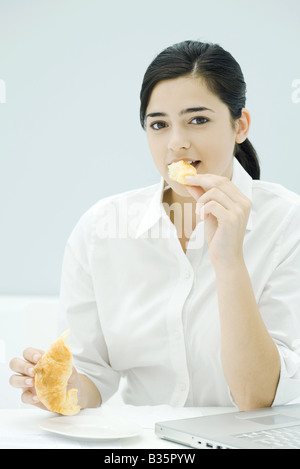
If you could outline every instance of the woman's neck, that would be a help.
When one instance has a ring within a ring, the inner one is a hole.
[[[198,214],[197,216],[195,212],[196,206],[196,200],[192,197],[183,197],[179,195],[170,188],[167,188],[164,193],[163,202],[165,206],[166,212],[177,230],[177,234],[182,246],[184,252],[186,252],[186,248],[191,235],[195,228],[197,224],[200,220]]]

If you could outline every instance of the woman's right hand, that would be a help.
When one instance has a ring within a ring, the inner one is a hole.
[[[43,351],[33,348],[26,348],[23,353],[24,359],[18,358],[14,358],[10,361],[9,365],[11,370],[17,374],[12,375],[9,381],[11,385],[15,388],[19,388],[23,390],[21,397],[22,403],[30,404],[43,409],[47,410],[45,406],[38,400],[34,384],[34,367],[44,353]]]
[[[26,348],[23,353],[24,359],[18,358],[13,358],[9,364],[11,370],[18,374],[12,375],[9,381],[12,386],[16,388],[21,388],[23,391],[21,398],[22,402],[26,404],[30,404],[45,410],[49,410],[38,400],[34,383],[34,367],[43,355],[43,351],[33,348]],[[72,369],[72,373],[68,381],[68,385],[67,390],[74,388],[78,389],[78,400],[81,400],[81,382],[80,375],[74,367]]]

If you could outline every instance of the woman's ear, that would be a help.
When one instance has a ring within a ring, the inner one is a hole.
[[[237,121],[237,129],[235,142],[239,144],[245,141],[249,132],[251,120],[250,114],[248,110],[244,108],[242,110],[241,116]]]

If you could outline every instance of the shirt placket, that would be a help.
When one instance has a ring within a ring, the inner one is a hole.
[[[172,250],[178,261],[178,280],[174,286],[174,291],[170,298],[167,311],[167,328],[169,339],[170,360],[176,377],[173,392],[170,401],[170,405],[175,406],[184,406],[189,392],[190,381],[189,377],[183,322],[183,308],[192,288],[194,280],[194,272],[191,264],[181,248],[174,225],[169,220],[169,229],[171,233],[170,240],[170,245]]]

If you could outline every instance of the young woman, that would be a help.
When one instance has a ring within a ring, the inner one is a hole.
[[[186,40],[167,48],[154,59],[145,73],[141,91],[141,123],[145,130],[154,162],[162,178],[159,184],[104,199],[91,208],[80,220],[67,243],[62,273],[61,304],[72,334],[72,346],[75,368],[69,384],[79,389],[79,404],[83,407],[97,406],[108,399],[118,388],[121,376],[126,380],[123,396],[125,403],[138,405],[167,404],[178,406],[219,406],[235,405],[241,410],[287,403],[300,396],[300,197],[279,185],[260,181],[260,169],[255,151],[247,137],[250,125],[250,115],[245,106],[246,87],[240,66],[231,55],[218,45]],[[32,368],[42,352],[27,348],[22,359],[12,359],[11,368],[17,373],[10,378],[12,386],[23,388],[22,401],[37,405]],[[188,161],[198,172],[181,184],[170,179],[167,165],[180,160]]]

